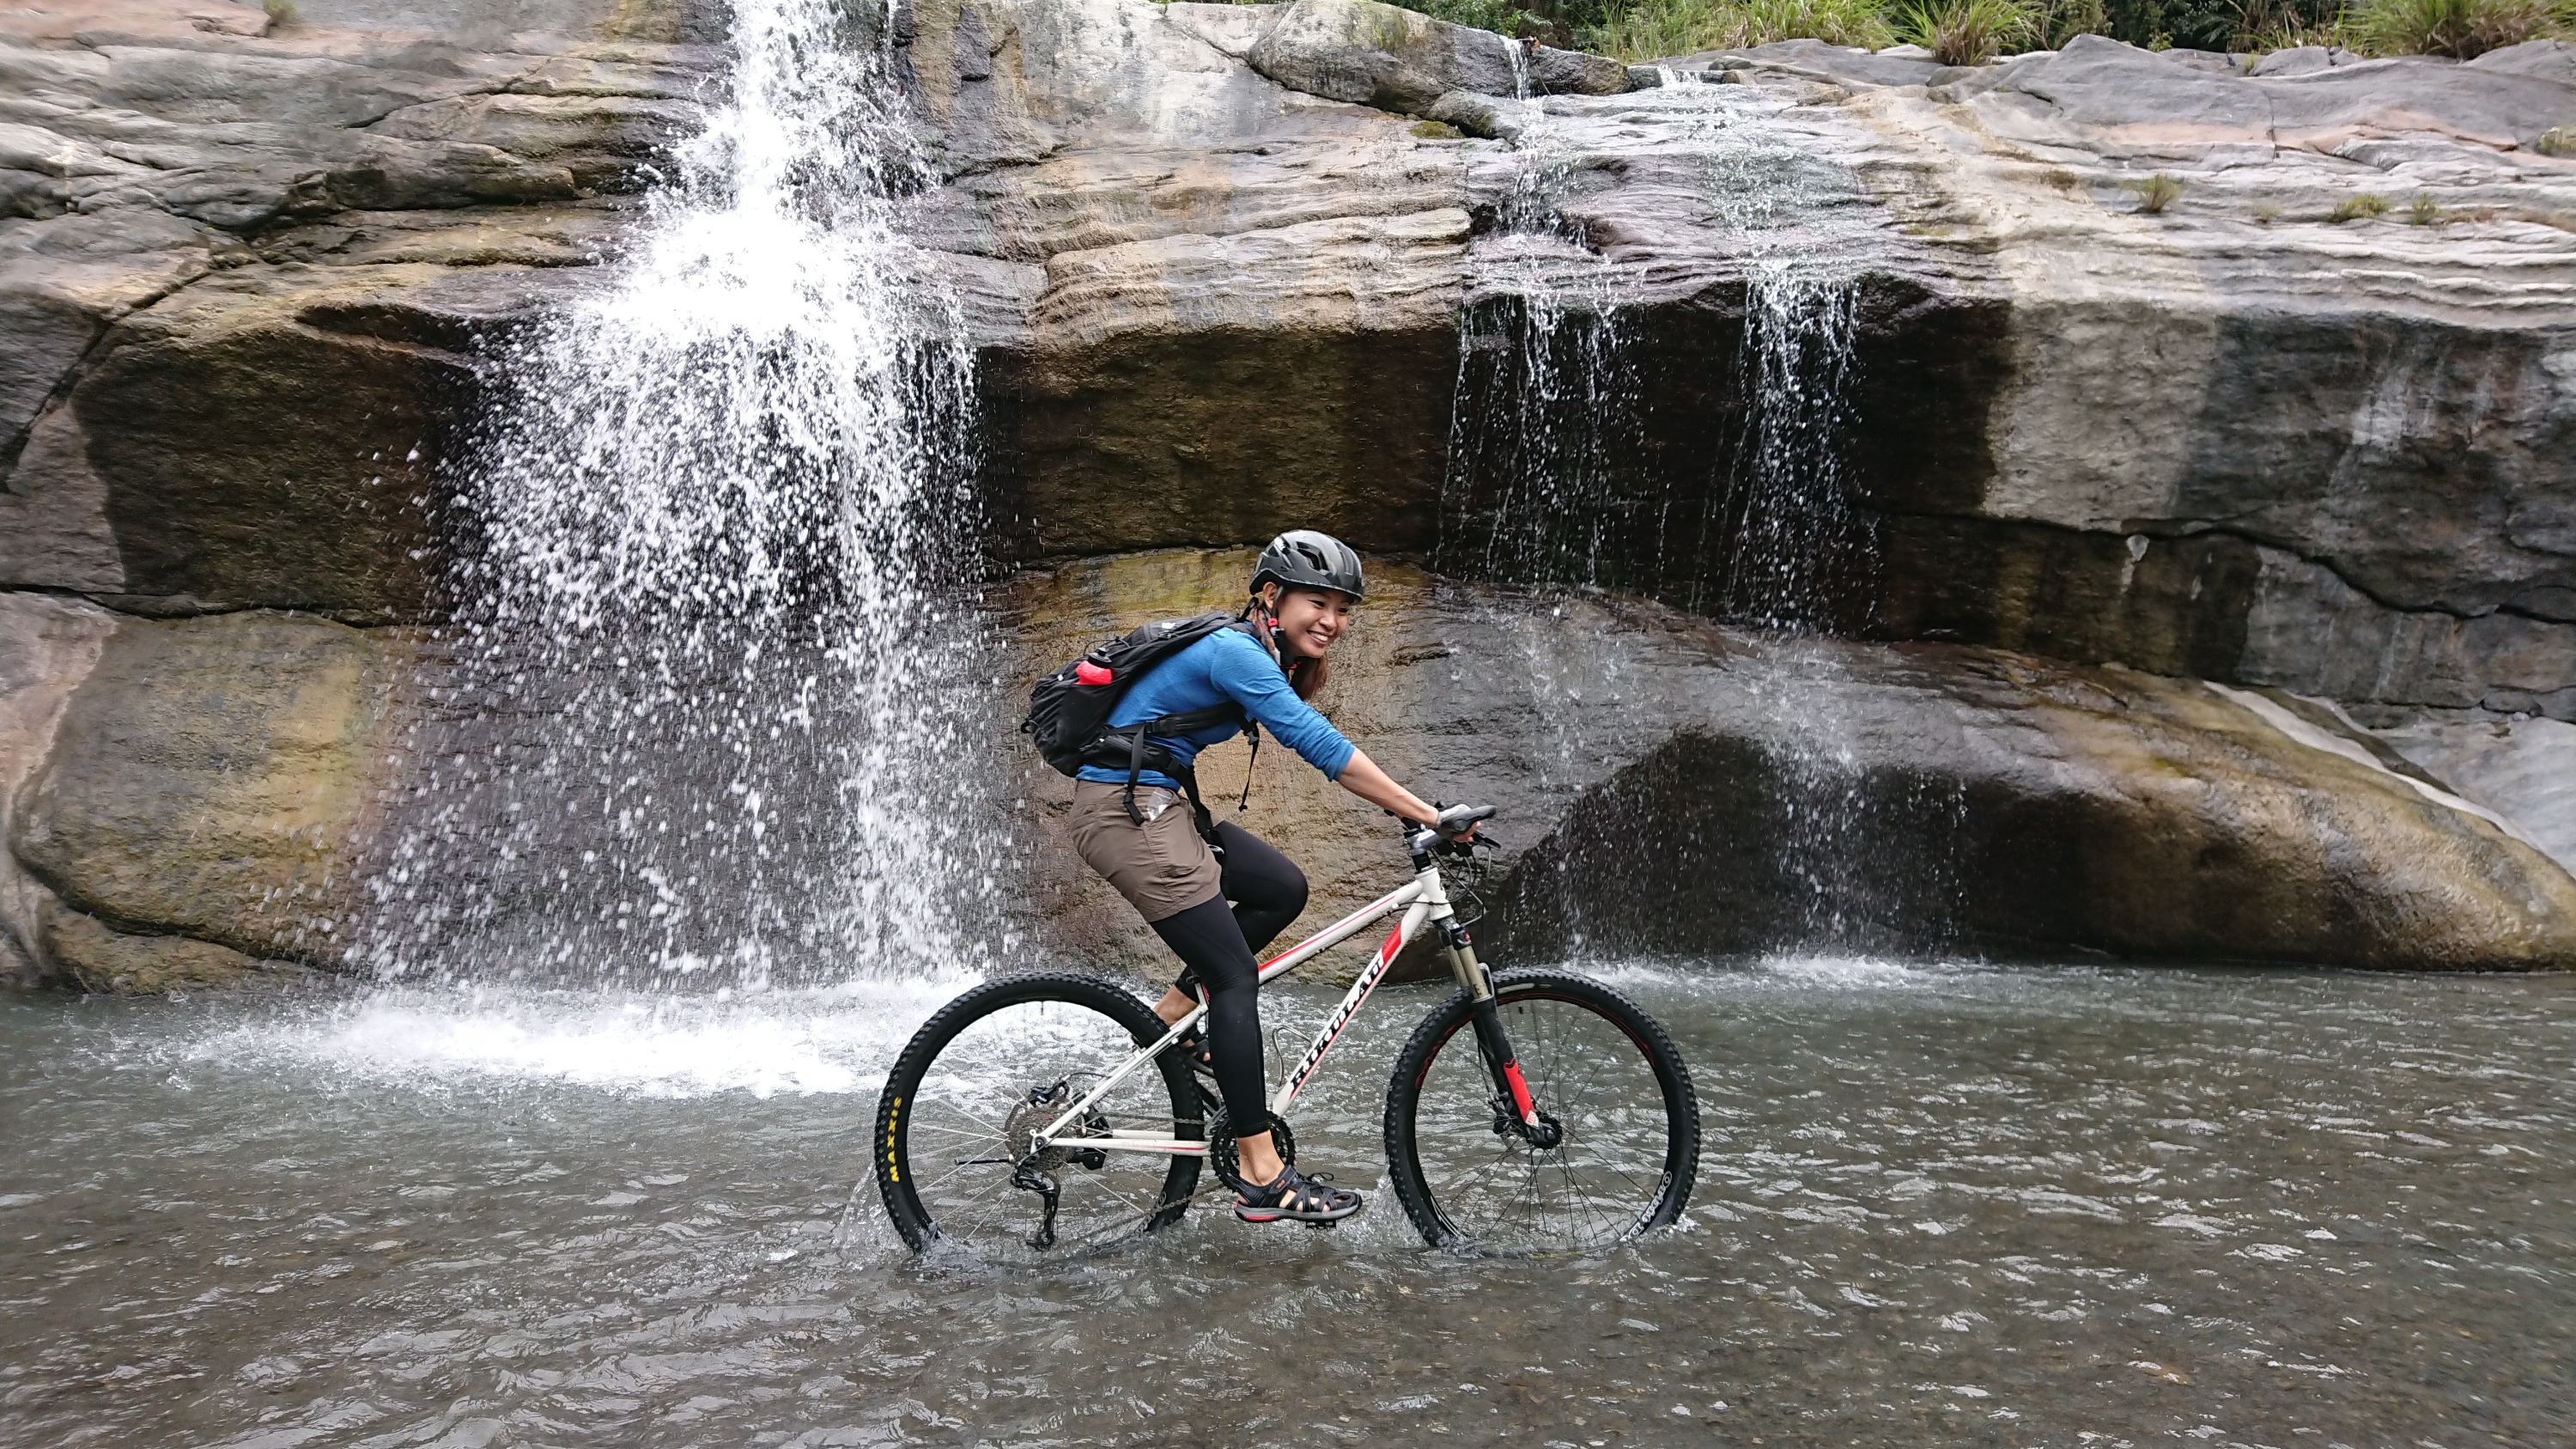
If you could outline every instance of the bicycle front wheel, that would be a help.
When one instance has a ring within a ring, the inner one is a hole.
[[[1188,1068],[1171,1055],[1137,1069],[1107,1090],[1070,1132],[1033,1159],[1026,1152],[1027,1136],[1055,1121],[1166,1030],[1143,1002],[1113,982],[1074,973],[1050,972],[1000,978],[977,986],[940,1010],[915,1034],[889,1074],[878,1111],[874,1158],[881,1195],[896,1228],[915,1251],[957,1250],[986,1261],[1023,1262],[1090,1252],[1172,1224],[1185,1211],[1199,1175],[1201,1157],[1085,1145],[1124,1132],[1189,1142],[1202,1138],[1203,1110]]]
[[[1466,993],[1455,993],[1416,1028],[1393,1069],[1385,1122],[1387,1154],[1396,1193],[1417,1228],[1434,1247],[1503,1254],[1583,1253],[1605,1248],[1677,1219],[1693,1185],[1699,1146],[1698,1109],[1686,1067],[1668,1036],[1652,1018],[1617,992],[1581,976],[1523,970],[1494,977],[1497,1011],[1533,1099],[1561,1135],[1543,1149],[1516,1129],[1514,1103],[1500,1094],[1481,1052]]]

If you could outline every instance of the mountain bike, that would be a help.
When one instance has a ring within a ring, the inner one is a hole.
[[[1419,1023],[1397,1058],[1388,1086],[1383,1135],[1394,1192],[1413,1224],[1433,1247],[1476,1253],[1528,1255],[1595,1252],[1675,1221],[1693,1186],[1699,1147],[1698,1108],[1685,1062],[1661,1026],[1618,992],[1580,975],[1548,970],[1492,971],[1480,963],[1448,897],[1437,857],[1473,850],[1452,838],[1493,810],[1464,806],[1447,809],[1432,828],[1405,827],[1413,878],[1261,966],[1265,985],[1392,915],[1399,919],[1274,1094],[1269,1125],[1282,1158],[1295,1161],[1286,1112],[1403,950],[1425,928],[1436,932],[1457,988]],[[1093,1251],[1176,1224],[1192,1201],[1203,1162],[1232,1178],[1236,1130],[1174,1044],[1206,1015],[1206,1000],[1169,1027],[1122,984],[1076,971],[1043,971],[989,979],[941,1008],[912,1038],[890,1072],[877,1113],[874,1160],[882,1198],[898,1231],[913,1249],[1009,1260]]]

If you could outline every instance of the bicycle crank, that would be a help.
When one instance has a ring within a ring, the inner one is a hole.
[[[1231,1188],[1240,1183],[1237,1139],[1222,1104],[1210,1101],[1206,1107],[1205,1130],[1208,1143],[1208,1161],[1221,1182]],[[1293,1166],[1296,1159],[1296,1144],[1288,1122],[1274,1115],[1270,1119],[1271,1144],[1283,1163]]]

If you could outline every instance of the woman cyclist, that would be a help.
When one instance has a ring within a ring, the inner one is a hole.
[[[1173,775],[1149,769],[1134,772],[1134,809],[1129,803],[1130,770],[1085,764],[1077,776],[1071,833],[1082,858],[1130,902],[1185,965],[1180,977],[1154,1009],[1169,1024],[1194,1008],[1193,984],[1206,989],[1209,1009],[1203,1036],[1194,1032],[1175,1045],[1215,1078],[1230,1125],[1260,1124],[1260,1131],[1238,1134],[1237,1216],[1247,1222],[1330,1222],[1359,1211],[1360,1195],[1323,1185],[1281,1161],[1271,1138],[1259,1019],[1257,955],[1303,911],[1309,890],[1302,871],[1273,847],[1231,821],[1213,826],[1222,858],[1198,832],[1197,819]],[[1274,538],[1255,563],[1244,627],[1218,629],[1155,666],[1126,690],[1107,720],[1111,730],[1230,705],[1354,795],[1412,822],[1435,822],[1439,809],[1395,783],[1308,704],[1326,681],[1325,657],[1364,594],[1361,559],[1337,538],[1296,529]],[[1151,740],[1186,772],[1201,749],[1236,734],[1243,726],[1227,722]]]

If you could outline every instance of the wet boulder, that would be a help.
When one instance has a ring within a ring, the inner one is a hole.
[[[67,908],[99,925],[49,916],[40,924],[75,973],[205,974],[217,958],[166,939],[120,944],[114,937],[192,938],[249,958],[336,959],[360,886],[352,869],[375,786],[390,766],[413,660],[405,638],[393,630],[364,631],[308,616],[253,612],[173,621],[118,619],[72,690],[12,809],[9,845],[15,860]]]

